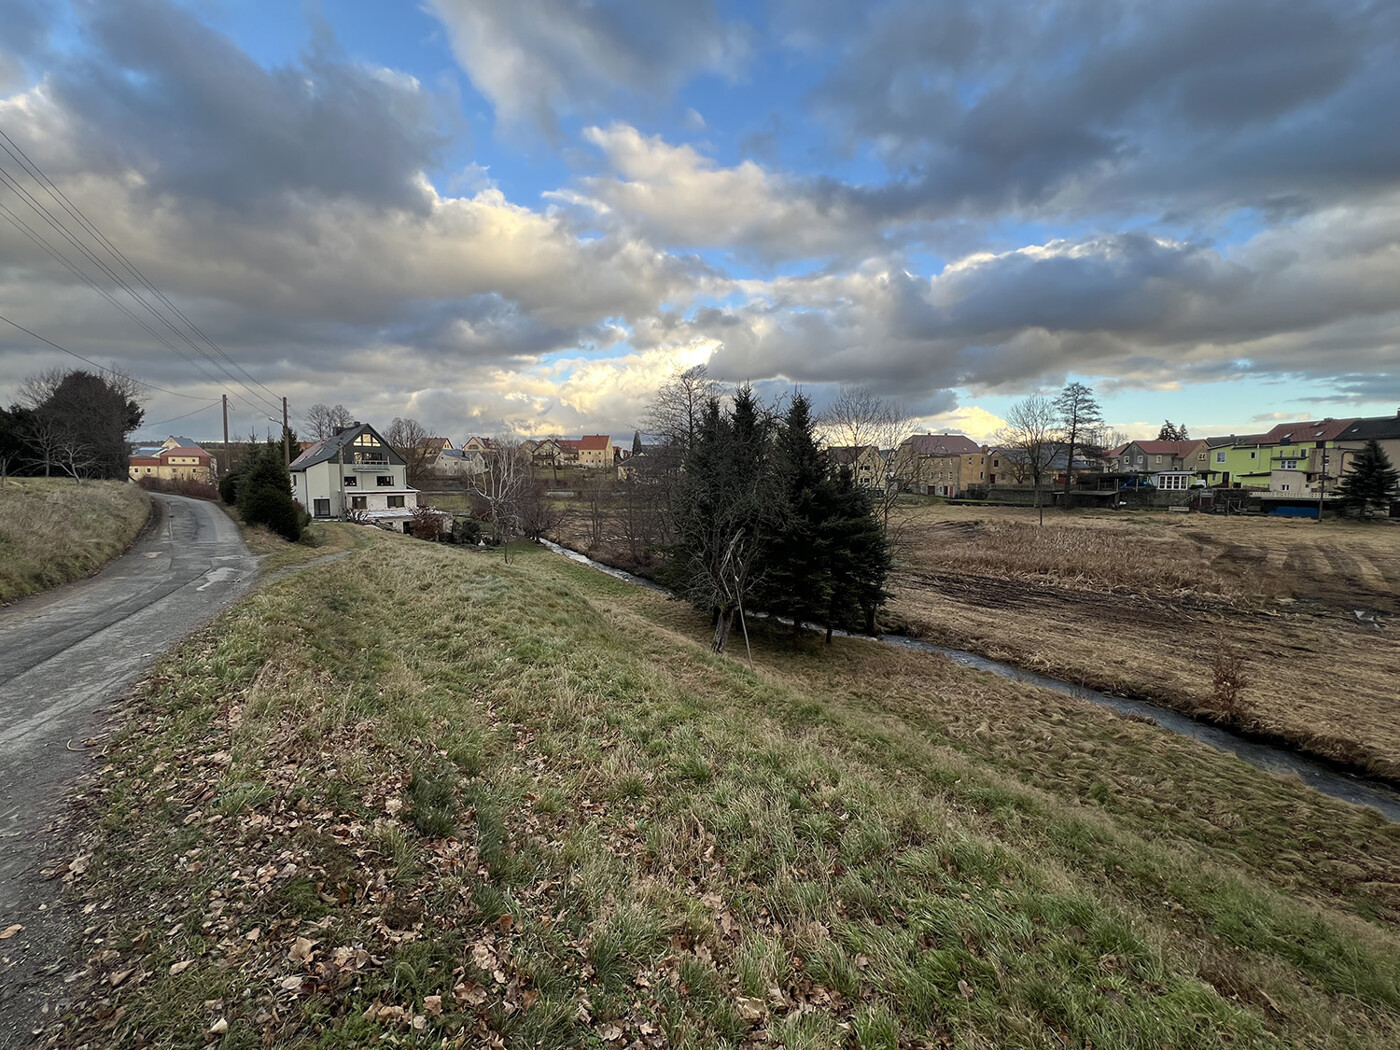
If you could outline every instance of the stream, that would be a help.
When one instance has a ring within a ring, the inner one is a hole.
[[[1275,774],[1292,774],[1317,791],[1337,799],[1374,809],[1391,822],[1400,823],[1400,792],[1381,782],[1352,775],[1330,764],[1269,743],[1255,740],[1158,705],[1108,694],[974,654],[899,635],[869,636],[836,631],[841,636],[923,652],[936,653],[960,665],[1050,690],[1113,709],[1121,714],[1149,718],[1160,728],[1232,754],[1256,768]],[[550,550],[622,581],[667,595],[670,591],[653,582],[594,560],[581,553],[549,541],[541,541]]]

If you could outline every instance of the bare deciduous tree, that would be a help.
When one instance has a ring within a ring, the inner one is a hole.
[[[385,433],[385,438],[393,449],[405,460],[410,485],[419,485],[431,454],[427,446],[429,434],[418,420],[411,418],[395,417]]]
[[[1007,414],[1007,425],[996,432],[994,439],[1003,451],[1003,456],[1012,472],[1020,480],[1028,479],[1033,483],[1036,507],[1040,509],[1043,522],[1042,481],[1060,447],[1055,433],[1058,417],[1054,403],[1041,395],[1032,395],[1013,404]]]
[[[323,403],[313,404],[308,410],[305,417],[315,439],[320,440],[333,436],[337,428],[352,425],[354,421],[349,411],[341,403],[329,407]]]
[[[872,446],[892,456],[914,432],[914,422],[903,405],[880,398],[869,386],[843,384],[836,398],[819,418],[820,434],[829,446],[859,448],[863,446]],[[880,479],[882,484],[873,493],[882,528],[888,533],[890,513],[899,495],[899,485],[886,472],[887,476]],[[911,483],[921,480],[923,457],[911,456],[904,460],[906,471],[913,475],[902,479]]]
[[[700,426],[708,400],[719,395],[719,385],[708,377],[707,366],[700,364],[676,373],[661,386],[643,421],[644,428],[665,443],[679,448],[683,453],[692,447]]]
[[[520,514],[519,501],[523,488],[530,483],[530,456],[515,438],[503,435],[493,441],[493,455],[486,457],[486,471],[471,478],[467,483],[471,492],[485,504],[494,534],[502,546],[505,559],[509,563],[509,540],[520,532]]]

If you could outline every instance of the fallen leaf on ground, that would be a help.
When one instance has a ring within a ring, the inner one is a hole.
[[[440,1016],[442,1012],[442,999],[441,995],[425,996],[423,1007],[424,1013],[433,1016]]]
[[[172,964],[169,970],[169,975],[177,975],[183,972],[193,965],[193,960],[187,960]]]
[[[0,931],[0,940],[8,939],[14,936],[20,932],[25,928],[22,924],[14,924]]]
[[[108,979],[110,984],[114,987],[120,985],[135,969],[128,969],[112,974]]]
[[[767,1016],[767,1006],[764,1000],[740,996],[736,1001],[736,1006],[742,1018],[749,1021],[758,1021]]]
[[[224,1018],[220,1018],[209,1027],[208,1032],[212,1034],[219,1035],[225,1034],[228,1030],[228,1021]]]

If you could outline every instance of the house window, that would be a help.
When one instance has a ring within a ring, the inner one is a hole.
[[[353,475],[346,475],[343,479],[345,487],[357,487],[357,477]]]
[[[404,508],[405,504],[405,497],[401,495],[391,495],[387,497],[387,506],[391,509],[397,509]]]
[[[1287,492],[1291,490],[1291,485],[1287,483],[1283,483],[1280,487],[1281,491]]]
[[[359,510],[365,510],[367,507],[367,496],[353,496],[351,499],[351,503],[352,509]]]
[[[1226,451],[1217,451],[1215,454],[1215,462],[1219,464],[1224,464],[1226,461]]]
[[[1251,451],[1249,455],[1251,460],[1256,459],[1257,454],[1255,451]]]
[[[1295,459],[1286,459],[1281,461],[1281,469],[1292,470],[1296,470],[1298,467],[1298,461]]]
[[[330,499],[315,499],[313,503],[314,515],[317,517],[330,517]]]
[[[392,487],[394,483],[393,477],[388,475],[379,475],[377,478],[377,485],[380,487]]]
[[[354,444],[360,446],[378,446],[378,443],[372,435],[366,433],[362,433],[355,438]]]
[[[1155,461],[1157,465],[1161,465],[1163,456],[1157,454]]]

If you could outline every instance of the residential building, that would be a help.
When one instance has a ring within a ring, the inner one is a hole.
[[[559,450],[558,465],[563,466],[577,466],[581,463],[579,454],[581,443],[580,439],[561,438],[556,440]]]
[[[967,485],[987,483],[987,449],[964,435],[938,434],[926,434],[909,436],[895,451],[893,459],[893,475],[904,490],[934,495],[959,496]]]
[[[472,436],[462,443],[460,449],[465,452],[475,452],[484,456],[495,454],[495,443],[493,439],[484,437]]]
[[[1336,478],[1350,471],[1355,452],[1359,452],[1371,440],[1375,440],[1387,456],[1393,467],[1400,467],[1400,410],[1393,416],[1373,417],[1356,420],[1338,435],[1336,446],[1340,451],[1327,465],[1329,478]]]
[[[578,464],[585,469],[606,469],[614,466],[611,435],[583,435],[578,446]]]
[[[159,445],[146,445],[134,447],[128,459],[130,480],[137,481],[146,478],[168,481],[195,481],[212,484],[217,476],[217,460],[190,438],[172,435]]]
[[[372,426],[357,422],[351,426],[338,428],[332,436],[317,443],[292,462],[290,470],[294,498],[318,520],[344,519],[352,513],[378,524],[406,532],[418,502],[418,492],[407,483],[407,463]]]
[[[887,463],[879,448],[873,444],[859,446],[830,446],[826,451],[828,463],[835,467],[845,467],[850,469],[855,483],[859,486],[883,492],[887,483]]]
[[[1208,449],[1205,439],[1183,440],[1139,440],[1108,450],[1105,455],[1111,474],[1134,474],[1161,490],[1185,490],[1191,488],[1200,478],[1198,472],[1206,462],[1200,458]]]
[[[1359,419],[1329,419],[1283,423],[1263,434],[1208,439],[1210,484],[1290,496],[1319,492],[1320,482],[1326,492],[1334,491],[1339,480],[1345,455],[1331,451],[1352,443],[1339,440]]]

